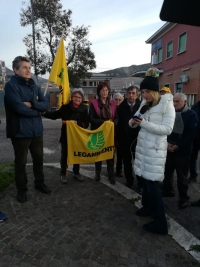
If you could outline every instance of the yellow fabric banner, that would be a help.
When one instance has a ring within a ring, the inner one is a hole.
[[[101,161],[113,158],[114,154],[114,126],[113,122],[109,121],[104,122],[98,129],[92,131],[90,130],[84,129],[80,127],[75,123],[71,121],[67,121],[66,125],[67,129],[68,156],[67,164],[81,164],[90,163],[94,162]]]
[[[62,104],[67,104],[70,100],[70,92],[68,75],[68,71],[66,59],[64,43],[64,37],[62,36],[53,64],[50,75],[48,80],[54,82],[58,85],[60,90],[59,101],[59,105],[61,108]]]

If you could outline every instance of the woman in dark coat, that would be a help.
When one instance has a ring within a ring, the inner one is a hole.
[[[91,130],[94,130],[100,127],[104,122],[109,120],[114,122],[115,124],[117,123],[116,112],[116,105],[114,101],[109,99],[109,93],[110,89],[108,83],[106,82],[100,82],[97,88],[97,91],[98,99],[93,100],[91,103],[89,111],[89,120],[91,124]],[[114,158],[106,160],[107,164],[107,169],[110,183],[115,185],[114,164]],[[95,178],[96,182],[101,180],[101,175],[100,177],[101,171],[102,161],[98,161],[100,162],[95,162]]]
[[[67,170],[67,136],[66,125],[67,121],[74,121],[79,126],[86,129],[89,126],[88,113],[87,107],[83,104],[84,94],[83,90],[80,88],[75,88],[72,93],[71,96],[71,100],[68,104],[64,105],[58,110],[54,112],[47,112],[43,113],[43,116],[47,118],[55,120],[56,119],[61,118],[62,120],[62,124],[60,141],[61,145],[61,182],[65,184],[67,183],[66,168]],[[79,181],[83,181],[84,179],[80,174],[79,172],[80,166],[79,164],[74,164],[73,166],[73,170],[74,178],[75,178]]]

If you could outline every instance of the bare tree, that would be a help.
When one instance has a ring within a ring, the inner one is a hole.
[[[36,57],[36,74],[44,75],[46,73],[50,71],[58,46],[63,30],[64,30],[67,43],[66,51],[69,75],[69,80],[71,85],[76,86],[80,83],[80,80],[91,75],[90,71],[96,67],[95,57],[93,52],[91,50],[91,43],[88,39],[89,27],[81,26],[72,27],[72,22],[71,18],[72,10],[64,11],[60,0],[32,0],[32,9],[31,7],[31,3],[22,2],[22,6],[20,16],[20,20],[21,26],[25,27],[32,24],[32,20],[34,19],[35,29]],[[23,41],[27,48],[27,55],[33,63],[34,61],[33,38],[32,33],[25,35]]]

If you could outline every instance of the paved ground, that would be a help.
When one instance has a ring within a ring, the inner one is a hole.
[[[0,200],[2,209],[8,214],[9,218],[5,223],[1,223],[0,244],[0,266],[22,266],[26,267],[37,266],[67,266],[71,267],[80,266],[108,266],[112,267],[121,266],[136,266],[140,267],[155,266],[164,266],[168,267],[173,266],[199,266],[199,263],[173,240],[170,235],[166,236],[160,236],[147,233],[142,229],[142,225],[150,220],[147,218],[139,218],[133,214],[137,209],[133,203],[114,190],[103,184],[88,178],[82,183],[78,182],[72,178],[72,174],[69,172],[69,182],[66,186],[59,182],[58,169],[51,167],[45,167],[45,171],[46,183],[51,187],[53,191],[51,195],[44,195],[34,189],[32,173],[31,167],[28,167],[28,178],[29,182],[28,187],[28,202],[24,204],[20,204],[15,200],[16,190],[14,184],[5,190],[3,195]]]
[[[27,167],[29,181],[28,202],[20,205],[16,200],[16,190],[14,184],[0,194],[0,206],[2,211],[6,212],[9,218],[6,222],[0,224],[0,266],[22,266],[26,267],[37,266],[63,266],[67,267],[82,266],[94,267],[92,266],[136,266],[140,267],[144,266],[175,267],[200,266],[200,253],[192,253],[193,257],[186,251],[191,244],[198,244],[200,220],[200,209],[189,207],[185,210],[181,211],[177,209],[176,198],[165,200],[166,212],[169,216],[170,232],[169,236],[160,236],[147,233],[142,229],[142,225],[150,219],[135,216],[136,207],[134,201],[139,195],[123,186],[124,178],[118,178],[118,184],[110,187],[107,178],[103,179],[104,184],[98,183],[91,179],[94,175],[94,165],[82,166],[81,172],[85,175],[85,180],[82,184],[71,177],[73,173],[69,172],[69,183],[65,185],[61,184],[59,180],[59,166],[60,150],[58,141],[60,132],[60,121],[54,122],[44,119],[45,132],[44,136],[45,162],[51,165],[44,167],[46,182],[52,189],[52,195],[44,195],[34,189],[32,170],[31,166]],[[5,137],[5,121],[2,116],[0,128],[0,164],[13,161],[13,151],[9,141]],[[199,197],[199,183],[190,185],[190,193],[192,201]],[[106,176],[106,167],[101,172]],[[185,228],[191,233],[185,235]],[[185,246],[186,250],[181,247],[177,242]],[[31,163],[30,155],[27,162]]]

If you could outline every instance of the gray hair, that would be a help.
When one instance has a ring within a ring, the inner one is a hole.
[[[84,93],[82,88],[74,88],[71,94],[71,96],[72,98],[74,94],[79,93],[82,97],[83,101],[84,99]]]
[[[187,101],[187,96],[185,94],[181,93],[177,93],[173,96],[180,95],[181,101],[184,101],[182,102]]]
[[[117,97],[121,98],[122,101],[124,98],[121,93],[116,93],[113,95],[113,99],[117,98]]]
[[[131,85],[133,86],[129,86],[127,89],[127,94],[129,91],[133,91],[131,90],[136,89],[136,94],[139,95],[139,86],[135,85]]]
[[[17,58],[16,56],[12,63],[12,67],[14,71],[14,68],[18,70],[20,67],[20,63],[23,61],[29,62],[31,65],[31,61],[26,57],[21,56],[17,56]]]

